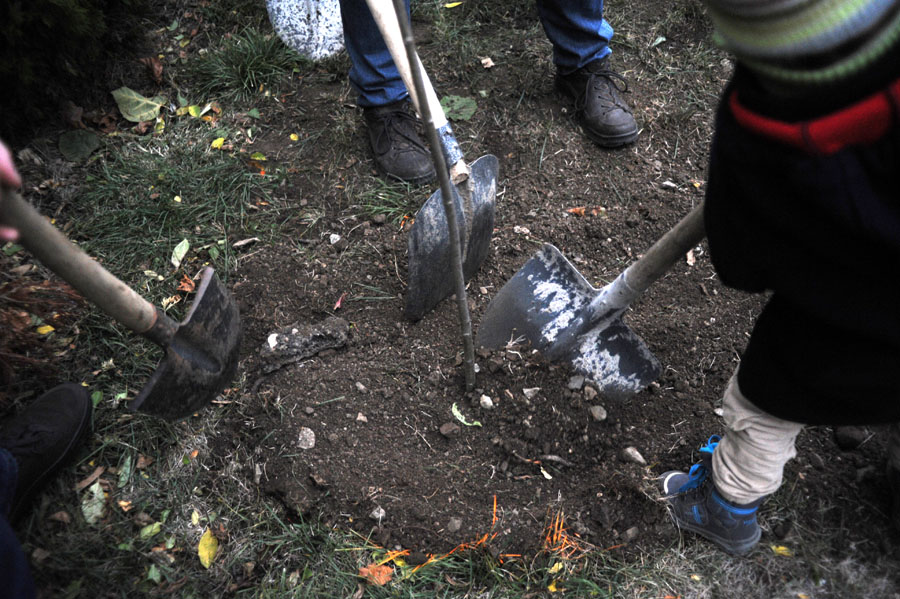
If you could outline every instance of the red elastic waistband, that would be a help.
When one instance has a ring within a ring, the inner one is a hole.
[[[900,78],[883,90],[845,108],[817,119],[800,122],[783,122],[754,113],[739,103],[736,91],[731,94],[728,100],[731,111],[738,123],[745,128],[758,134],[790,146],[798,148],[812,154],[831,155],[848,146],[875,142],[890,130],[900,112]]]

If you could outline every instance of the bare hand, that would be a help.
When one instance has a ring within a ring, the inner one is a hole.
[[[13,188],[18,188],[22,184],[20,176],[14,164],[12,156],[8,148],[0,140],[0,184]],[[0,242],[15,241],[18,237],[18,232],[16,229],[0,224]],[[0,197],[1,202],[3,197]]]

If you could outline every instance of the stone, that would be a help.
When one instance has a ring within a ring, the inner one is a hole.
[[[386,511],[380,506],[376,506],[369,515],[369,518],[376,521],[380,523],[382,519],[386,517]]]
[[[298,446],[302,449],[311,449],[315,447],[316,438],[313,430],[307,427],[302,427],[299,432],[298,437]]]
[[[584,385],[585,381],[585,377],[582,375],[573,375],[568,382],[568,389],[575,391],[580,390]]]
[[[646,465],[646,461],[639,451],[634,447],[629,446],[623,449],[620,455],[622,460],[628,462],[636,463],[640,465]]]
[[[598,393],[596,389],[592,386],[588,385],[589,386],[585,386],[583,391],[584,399],[588,401],[591,401],[597,397]]]
[[[605,421],[608,416],[606,409],[602,406],[598,405],[593,405],[589,407],[589,412],[594,420],[600,422]]]
[[[533,399],[541,390],[538,386],[533,388],[524,388],[523,393],[528,400]]]
[[[447,531],[453,533],[458,532],[462,527],[462,519],[457,517],[452,517],[449,521],[447,525]]]
[[[447,438],[453,438],[459,435],[461,429],[458,425],[452,422],[447,422],[441,426],[439,430],[440,434]]]
[[[479,403],[482,408],[486,410],[490,410],[494,408],[494,404],[491,398],[485,394],[480,397]]]

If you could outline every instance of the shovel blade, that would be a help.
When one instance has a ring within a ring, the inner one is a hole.
[[[164,348],[166,354],[140,393],[130,404],[129,408],[170,420],[186,418],[205,406],[232,381],[237,369],[241,337],[240,315],[236,303],[215,275],[212,268],[206,268],[203,273],[196,297],[184,321],[180,323],[170,343]]]
[[[438,189],[425,203],[417,214],[408,238],[408,264],[409,276],[404,315],[411,320],[419,320],[442,300],[453,293],[453,284],[451,257],[451,241],[443,203],[442,191]],[[469,164],[470,174],[467,182],[469,201],[465,200],[456,186],[452,186],[453,203],[460,231],[458,240],[463,258],[463,273],[466,280],[475,274],[489,253],[494,221],[496,190],[499,167],[497,158],[492,155],[485,155]]]
[[[547,243],[503,286],[491,302],[479,328],[476,342],[483,347],[498,349],[520,338],[528,339],[533,347],[544,353],[577,318],[593,299],[604,291],[592,287],[559,250]],[[557,359],[596,383],[600,391],[610,396],[624,397],[640,391],[659,375],[660,365],[644,342],[622,321],[620,313],[613,313],[610,318],[604,319],[578,339],[570,349]]]

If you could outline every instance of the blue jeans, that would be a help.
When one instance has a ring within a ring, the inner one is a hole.
[[[352,63],[349,75],[350,83],[358,93],[358,106],[363,107],[379,106],[405,99],[408,94],[386,46],[364,0],[341,0],[340,5],[346,47]],[[609,43],[614,31],[603,17],[603,0],[537,0],[538,12],[544,29],[554,48],[553,59],[559,73],[566,75],[610,53]],[[407,14],[410,0],[406,0]]]
[[[22,551],[21,546],[7,519],[15,491],[17,482],[18,467],[14,457],[6,450],[0,447],[0,594],[11,599],[30,599],[35,597],[35,590],[26,559]]]

